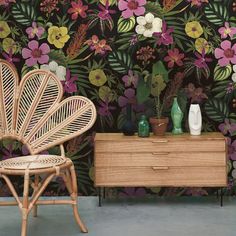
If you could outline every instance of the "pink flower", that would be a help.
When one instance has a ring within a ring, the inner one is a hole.
[[[50,51],[48,44],[44,43],[40,46],[39,47],[39,43],[35,40],[33,40],[28,43],[29,50],[28,48],[23,48],[22,51],[22,55],[24,59],[28,59],[26,61],[27,66],[31,66],[30,67],[38,63],[41,64],[47,64],[49,60],[49,56],[47,55]]]
[[[100,9],[98,15],[98,17],[102,20],[108,20],[112,19],[111,15],[109,14],[114,14],[117,12],[114,10],[109,9],[109,0],[106,0],[105,8],[103,5],[99,4],[98,7]]]
[[[194,63],[195,66],[199,68],[206,68],[208,67],[207,62],[211,62],[213,60],[210,58],[206,58],[205,55],[205,51],[203,48],[202,53],[203,54],[200,54],[196,52],[195,51],[195,55],[197,58]]]
[[[76,20],[78,17],[79,14],[82,18],[86,18],[87,16],[86,11],[88,8],[88,6],[87,5],[83,5],[83,2],[80,0],[76,1],[78,2],[71,2],[71,4],[72,8],[69,8],[68,11],[69,14],[72,14],[72,17],[70,17],[74,20]]]
[[[100,106],[99,106],[97,111],[99,115],[105,117],[105,116],[109,116],[111,117],[112,115],[111,111],[116,110],[116,107],[114,106],[110,106],[108,102],[109,101],[102,102],[104,101],[100,101],[98,102]]]
[[[191,6],[193,6],[202,7],[200,6],[204,3],[209,3],[208,0],[188,0],[188,2],[191,2]]]
[[[77,88],[76,83],[75,83],[78,78],[75,76],[71,77],[69,69],[67,69],[66,76],[66,80],[64,81],[62,81],[63,89],[64,87],[64,92],[69,93],[77,92]]]
[[[223,27],[219,28],[218,32],[221,34],[221,38],[223,39],[227,38],[228,34],[232,40],[233,37],[236,33],[236,27],[229,27],[229,23],[227,22],[225,22],[225,27]]]
[[[146,9],[142,6],[146,4],[146,0],[119,0],[118,4],[119,10],[123,11],[122,13],[122,17],[125,18],[129,18],[134,15],[139,16],[144,14],[145,10]]]
[[[138,82],[138,76],[135,74],[134,74],[132,70],[129,70],[128,73],[128,75],[123,76],[122,79],[125,83],[125,87],[129,87],[130,86],[133,84],[136,89]]]
[[[163,44],[164,45],[168,45],[173,44],[173,38],[171,34],[174,30],[174,28],[171,28],[167,29],[167,25],[165,21],[163,21],[162,28],[162,32],[156,32],[152,35],[156,37],[157,37],[157,44],[159,45]]]
[[[168,50],[168,57],[167,55],[164,59],[164,61],[168,62],[168,66],[169,68],[173,68],[175,63],[179,66],[182,66],[183,64],[183,63],[182,59],[184,58],[184,54],[183,53],[179,53],[179,49],[175,48],[171,50]]]
[[[219,65],[223,67],[228,65],[231,61],[232,64],[236,64],[236,44],[233,45],[233,47],[231,47],[231,42],[227,40],[226,40],[221,43],[221,48],[216,48],[215,51],[215,57],[220,60],[218,61]]]
[[[236,140],[234,140],[231,144],[231,138],[227,137],[228,151],[229,160],[230,159],[236,161]]]
[[[45,31],[43,27],[37,27],[37,26],[36,22],[33,22],[32,25],[32,27],[28,27],[26,30],[26,34],[27,33],[29,38],[31,38],[31,39],[35,37],[36,34],[39,39]]]
[[[219,128],[220,131],[225,135],[229,133],[232,137],[236,131],[236,124],[234,123],[232,123],[228,120],[230,119],[225,119],[224,123],[220,124],[218,128]]]

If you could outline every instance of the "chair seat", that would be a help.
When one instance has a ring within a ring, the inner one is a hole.
[[[67,159],[60,156],[54,155],[30,155],[28,156],[17,157],[1,161],[0,162],[0,168],[2,168],[12,170],[23,170],[27,169],[31,170],[48,168],[56,166],[59,166],[65,163]]]

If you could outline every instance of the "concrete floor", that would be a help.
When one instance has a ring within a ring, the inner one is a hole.
[[[80,213],[89,230],[89,234],[82,234],[76,224],[73,218],[71,208],[67,206],[40,206],[38,218],[30,217],[28,231],[28,236],[76,236],[80,235],[97,236],[236,236],[236,198],[226,198],[224,207],[220,207],[216,198],[210,197],[203,197],[199,198],[191,197],[184,197],[164,199],[132,199],[106,200],[101,208],[97,206],[98,202],[96,197],[80,197]],[[19,211],[14,207],[0,207],[0,236],[19,236],[21,224]]]

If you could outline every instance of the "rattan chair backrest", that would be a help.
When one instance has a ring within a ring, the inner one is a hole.
[[[54,74],[48,71],[40,70],[34,70],[26,74],[19,84],[19,79],[15,67],[11,64],[4,60],[0,60],[0,138],[14,138],[26,144],[31,154],[36,154],[40,152],[56,145],[61,144],[68,140],[77,136],[88,130],[94,123],[96,119],[96,110],[94,104],[87,98],[80,96],[72,96],[60,102],[63,96],[63,89],[60,81]]]

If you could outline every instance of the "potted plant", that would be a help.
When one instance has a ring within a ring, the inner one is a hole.
[[[139,79],[139,81],[137,89],[137,96],[139,103],[141,103],[145,102],[151,98],[154,102],[154,111],[155,115],[149,118],[149,121],[152,127],[153,133],[156,135],[164,135],[166,131],[169,119],[163,115],[164,113],[165,104],[166,100],[167,99],[163,98],[162,94],[165,89],[167,85],[168,79],[168,72],[165,67],[163,63],[159,61],[152,65],[152,74],[150,74],[146,71],[144,71],[142,75],[144,75],[143,77]]]
[[[163,112],[165,105],[165,99],[164,97],[162,102],[161,99],[161,94],[164,89],[165,89],[166,85],[166,83],[163,77],[164,76],[159,74],[152,78],[151,91],[152,96],[153,94],[155,105],[155,116],[149,118],[149,121],[152,127],[152,130],[155,135],[164,135],[167,129],[168,121],[169,123],[169,118],[164,116],[163,113]]]

